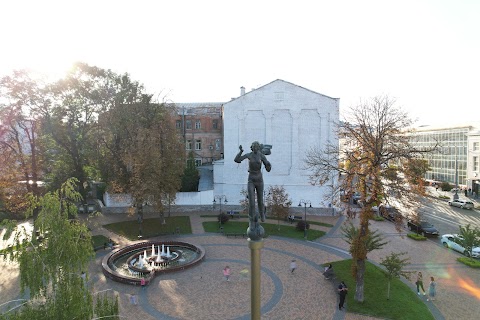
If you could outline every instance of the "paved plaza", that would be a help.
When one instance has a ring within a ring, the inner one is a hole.
[[[250,265],[250,252],[246,239],[227,238],[223,235],[204,233],[201,223],[209,218],[201,218],[197,212],[177,213],[190,216],[193,234],[189,235],[162,237],[161,240],[183,240],[203,247],[206,252],[205,259],[200,265],[179,272],[157,276],[146,289],[118,283],[104,277],[101,268],[101,259],[111,251],[103,250],[97,252],[95,261],[91,263],[89,284],[93,287],[95,292],[105,291],[119,296],[121,318],[134,320],[163,319],[250,319],[250,280],[248,272]],[[313,242],[275,237],[266,238],[261,258],[262,271],[261,286],[262,319],[375,319],[349,312],[338,310],[337,294],[331,282],[323,278],[319,265],[326,262],[348,258],[348,246],[342,238],[340,229],[345,217],[334,217],[312,216],[307,219],[325,222],[334,225],[332,229],[313,225],[311,227],[327,231],[327,235]],[[410,269],[423,272],[425,278],[433,275],[438,281],[438,299],[434,302],[426,302],[437,319],[477,319],[480,312],[480,272],[456,262],[457,254],[445,249],[431,241],[414,241],[395,231],[393,223],[372,221],[372,229],[379,229],[391,243],[386,248],[369,253],[369,260],[377,263],[392,251],[399,252],[407,251],[412,263]],[[17,265],[1,261],[0,302],[21,298]],[[89,221],[93,234],[104,234],[122,245],[132,243],[104,229],[101,225],[125,219],[125,215],[107,214]],[[228,264],[232,271],[231,281],[225,281],[221,271]],[[289,267],[291,259],[296,259],[298,269],[292,275]],[[136,297],[138,304],[131,304],[132,296]],[[349,287],[354,290],[354,283]],[[414,290],[413,281],[410,286]]]

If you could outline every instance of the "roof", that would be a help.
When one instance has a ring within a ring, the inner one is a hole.
[[[238,99],[247,95],[255,91],[266,87],[276,82],[280,82],[279,81],[290,85],[295,86],[302,89],[327,98],[335,100],[337,100],[340,98],[335,98],[319,93],[309,89],[303,87],[281,79],[277,79],[260,87],[252,90],[250,92],[246,92],[244,95],[240,95],[240,96],[236,98],[231,98],[233,99],[228,102],[224,104],[227,104]]]

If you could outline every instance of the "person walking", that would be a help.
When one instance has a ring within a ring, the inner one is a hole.
[[[228,281],[229,281],[230,276],[231,272],[230,267],[227,265],[223,270],[223,274],[227,282]]]
[[[290,270],[292,274],[293,274],[297,267],[296,261],[297,260],[293,259],[290,264]]]
[[[348,292],[348,288],[344,281],[343,281],[339,284],[338,288],[339,298],[340,296],[339,303],[339,310],[341,310],[344,308],[344,304],[346,296]]]
[[[429,298],[427,298],[427,301],[431,300],[433,301],[435,300],[436,292],[436,283],[434,279],[434,277],[430,277],[429,292]]]
[[[426,294],[423,284],[423,277],[421,272],[418,272],[417,277],[416,284],[417,290],[417,294],[420,295],[420,288],[422,289],[423,293],[423,295],[427,295]]]
[[[141,286],[143,290],[144,290],[146,286],[146,282],[144,277],[142,277],[140,281]]]

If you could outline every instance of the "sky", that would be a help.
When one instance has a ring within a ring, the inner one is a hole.
[[[74,62],[79,61],[121,73],[127,73],[157,97],[175,102],[225,102],[240,95],[240,87],[244,86],[247,92],[276,80],[281,79],[334,98],[340,98],[340,113],[376,95],[388,95],[416,121],[416,125],[436,125],[480,120],[480,103],[478,97],[480,90],[480,0],[362,0],[310,1],[254,0],[235,1],[221,0],[184,1],[142,0],[131,1],[117,0],[18,0],[0,2],[0,77],[11,74],[12,70],[26,68],[44,73],[53,78],[62,76]]]

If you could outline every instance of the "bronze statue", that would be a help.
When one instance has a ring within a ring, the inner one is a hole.
[[[262,164],[263,163],[267,172],[271,172],[271,165],[263,153],[271,154],[268,147],[267,151],[263,151],[264,147],[258,141],[254,141],[251,146],[252,152],[242,155],[243,149],[241,145],[239,147],[240,150],[233,161],[240,163],[245,159],[249,160],[249,171],[247,191],[248,191],[249,207],[249,226],[247,233],[251,240],[258,240],[262,238],[264,234],[264,230],[258,222],[260,216],[263,223],[265,220],[265,215],[263,197],[263,192],[264,188],[263,177],[261,172]],[[258,214],[255,209],[255,194],[258,202]]]

